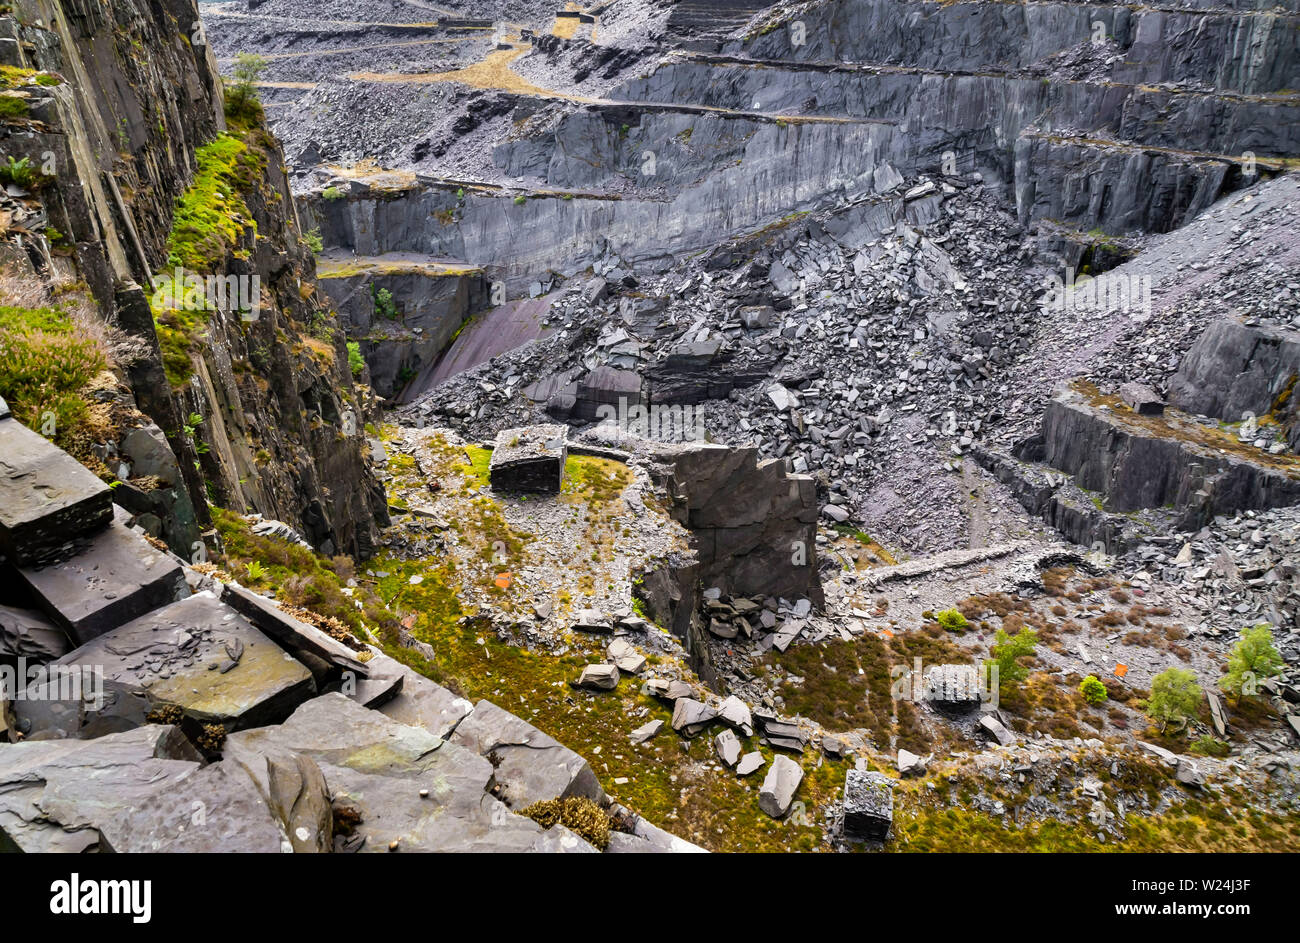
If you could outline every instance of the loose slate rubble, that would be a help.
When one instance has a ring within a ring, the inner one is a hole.
[[[112,493],[108,486],[65,452],[12,417],[6,405],[0,418],[0,558],[21,566],[39,565],[63,554],[67,544],[75,538],[99,531],[113,519]]]
[[[601,802],[606,797],[595,775],[585,759],[526,722],[486,700],[480,700],[466,719],[457,726],[451,737],[451,742],[469,749],[481,756],[492,758],[501,797],[511,808],[519,809],[544,799],[578,796]]]
[[[562,485],[567,454],[566,427],[559,425],[541,425],[503,430],[497,435],[489,466],[489,481],[494,491],[519,492],[559,493]]]
[[[803,769],[799,764],[782,755],[776,755],[760,790],[759,806],[762,811],[775,818],[782,818],[789,810],[795,794],[804,777]]]
[[[76,642],[85,643],[113,627],[187,595],[188,591],[182,567],[173,557],[156,549],[141,537],[129,530],[119,517],[93,536],[88,547],[69,559],[53,565],[21,568],[19,572],[43,607]]]
[[[845,779],[843,833],[846,840],[882,842],[887,839],[893,818],[893,780],[881,773],[854,769],[847,771]]]

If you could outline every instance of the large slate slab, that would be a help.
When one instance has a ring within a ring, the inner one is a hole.
[[[36,564],[54,558],[72,539],[99,530],[113,518],[111,490],[77,461],[40,435],[10,417],[0,419],[0,557],[21,566]]]
[[[316,691],[310,672],[211,592],[202,592],[149,614],[94,639],[55,664],[99,666],[107,684],[141,692],[154,704],[179,705],[187,715],[203,723],[222,723],[228,730],[281,721]]]
[[[87,548],[68,560],[45,566],[23,568],[19,572],[47,613],[77,644],[83,644],[111,629],[188,594],[182,566],[173,557],[158,550],[117,519],[94,536]]]
[[[350,673],[353,679],[364,679],[370,674],[367,666],[357,658],[357,652],[325,632],[286,613],[273,601],[241,586],[224,584],[221,596],[223,602],[240,613],[283,648],[296,655],[308,654],[324,661],[339,670],[333,674]]]
[[[381,713],[399,723],[424,728],[439,738],[448,739],[459,723],[474,710],[473,703],[426,678],[387,655],[376,653],[367,665],[373,678],[381,678],[396,675],[402,679],[401,689],[397,695],[377,708]]]
[[[182,783],[200,768],[198,755],[176,727],[153,725],[95,740],[61,740],[0,745],[0,851],[75,852],[124,849],[120,833],[115,846],[102,833],[126,816],[149,816],[158,797]],[[184,821],[165,824],[176,827]]]
[[[528,723],[486,700],[480,700],[467,718],[463,720],[452,735],[452,742],[466,747],[483,757],[493,756],[496,764],[495,781],[505,802],[513,808],[520,809],[540,800],[573,796],[585,797],[601,803],[604,799],[604,792],[586,760]]]
[[[335,835],[335,849],[375,852],[402,851],[481,852],[586,851],[559,834],[547,834],[535,822],[514,814],[488,792],[494,778],[491,762],[455,743],[443,741],[422,727],[402,725],[339,694],[331,693],[304,703],[283,725],[241,731],[229,737],[224,748],[225,761],[234,760],[251,769],[263,754],[287,751],[310,757],[320,766],[337,808],[350,808],[361,815],[353,833]]]

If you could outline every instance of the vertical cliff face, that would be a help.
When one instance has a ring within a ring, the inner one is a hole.
[[[364,426],[375,408],[355,386],[342,333],[316,293],[313,255],[302,239],[278,144],[263,128],[260,107],[253,101],[227,121],[222,85],[193,0],[22,1],[0,23],[0,62],[11,68],[5,94],[22,102],[7,110],[0,151],[41,171],[27,198],[35,219],[44,214],[46,229],[17,233],[26,255],[9,257],[26,276],[75,284],[94,299],[100,317],[130,336],[133,352],[115,365],[131,399],[131,417],[95,446],[109,473],[148,474],[153,490],[126,483],[116,489],[119,501],[137,513],[148,511],[160,536],[186,555],[208,519],[207,502],[287,521],[323,551],[367,555],[386,513],[383,495],[370,467]]]

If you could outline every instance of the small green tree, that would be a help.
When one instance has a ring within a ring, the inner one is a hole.
[[[1202,690],[1192,671],[1171,666],[1153,679],[1147,709],[1148,716],[1160,723],[1162,731],[1169,723],[1181,723],[1193,716],[1202,698]]]
[[[350,341],[346,343],[348,355],[349,367],[354,377],[359,377],[365,369],[365,362],[360,350],[359,342],[354,341]]]
[[[1256,694],[1259,681],[1281,674],[1284,663],[1273,643],[1270,627],[1266,624],[1259,624],[1242,630],[1240,637],[1229,656],[1227,675],[1219,681],[1219,686],[1225,691],[1239,696]]]
[[[372,297],[375,313],[379,316],[391,320],[397,320],[399,315],[391,290],[384,288],[377,289],[372,284]]]
[[[255,53],[240,53],[236,56],[233,71],[233,78],[228,87],[226,98],[227,114],[234,116],[247,116],[260,109],[260,102],[256,88],[256,84],[269,64],[267,59]]]
[[[1034,654],[1038,637],[1034,630],[1025,628],[1013,636],[998,628],[991,651],[992,657],[985,665],[998,667],[999,688],[1005,684],[1022,682],[1028,674],[1028,669],[1019,663],[1019,658]]]
[[[1083,679],[1078,690],[1089,704],[1098,705],[1105,702],[1108,698],[1108,692],[1104,684],[1096,676],[1090,675]]]

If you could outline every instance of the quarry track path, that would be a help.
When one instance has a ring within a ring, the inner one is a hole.
[[[361,45],[355,46],[292,52],[262,54],[262,58],[268,61],[275,61],[300,58],[322,57],[389,48],[461,43],[477,37],[467,37],[409,40]],[[219,64],[233,63],[233,59],[218,60]]]

